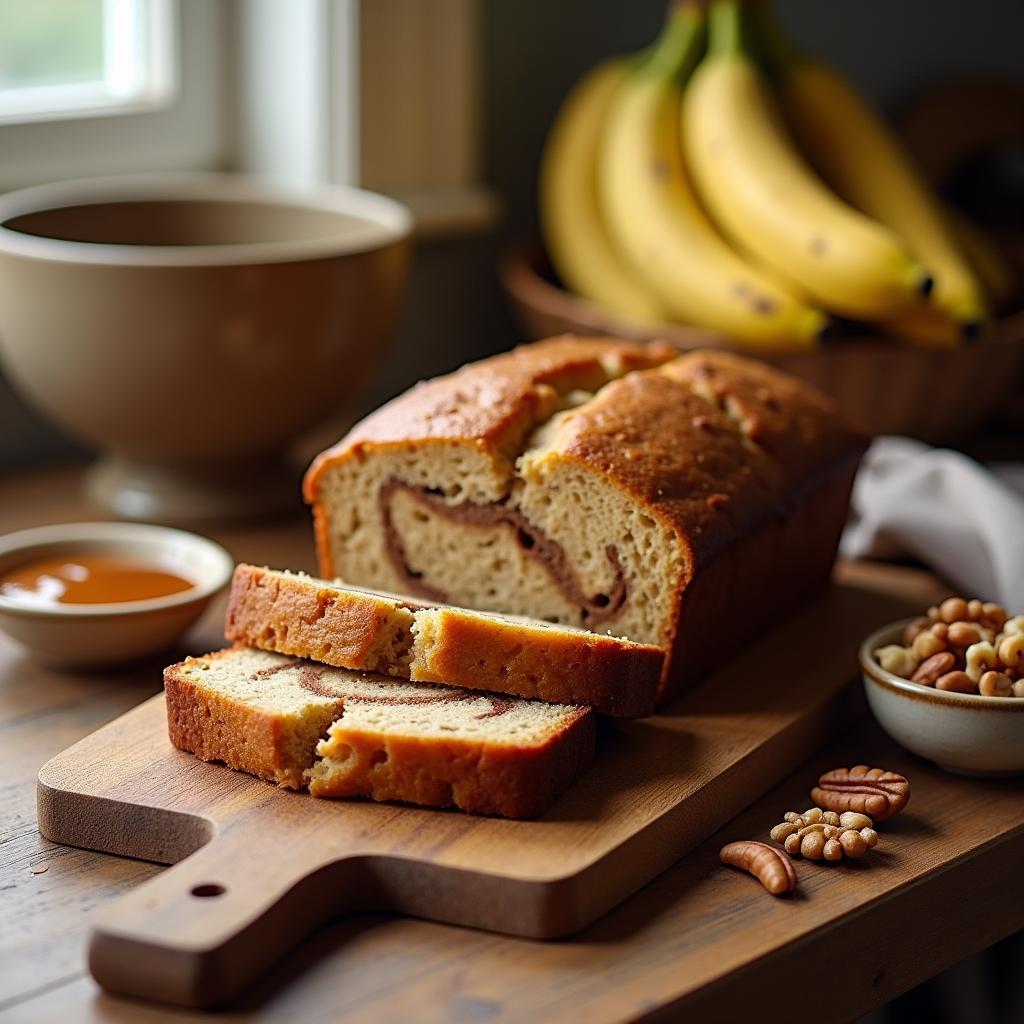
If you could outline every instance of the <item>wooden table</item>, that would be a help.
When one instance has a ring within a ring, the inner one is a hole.
[[[1018,782],[980,782],[946,775],[897,748],[866,720],[853,721],[850,731],[633,898],[572,940],[545,944],[376,914],[344,920],[318,932],[224,1018],[171,1012],[104,996],[90,980],[83,957],[91,910],[161,870],[156,865],[54,846],[36,832],[34,783],[37,769],[49,757],[159,689],[161,661],[119,673],[72,675],[36,667],[0,635],[0,1020],[49,1022],[109,1021],[158,1022],[228,1019],[271,1021],[617,1021],[637,1019],[737,1020],[756,1011],[757,1020],[792,1020],[801,1004],[827,1020],[853,1019],[1024,925],[1024,787]],[[883,845],[870,865],[798,865],[802,889],[796,899],[773,900],[748,877],[717,865],[717,849],[731,838],[763,837],[785,810],[807,806],[807,790],[821,769],[862,761],[905,772],[914,782],[911,809],[883,829]],[[64,470],[0,481],[0,531],[97,516],[79,497],[79,471]],[[308,521],[300,512],[293,521],[212,532],[240,559],[311,569],[313,556]],[[942,591],[934,578],[908,570],[858,564],[840,570],[923,605]],[[218,645],[220,608],[213,609],[187,642],[192,652]]]

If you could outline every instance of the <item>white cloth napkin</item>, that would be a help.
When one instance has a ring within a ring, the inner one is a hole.
[[[903,553],[914,556],[954,584],[965,596],[998,601],[1012,613],[1024,613],[1024,496],[1013,488],[1024,483],[1021,467],[1007,464],[999,476],[962,454],[900,437],[886,437],[876,440],[867,455],[854,485],[852,516],[842,539],[841,552],[846,557],[892,557]]]

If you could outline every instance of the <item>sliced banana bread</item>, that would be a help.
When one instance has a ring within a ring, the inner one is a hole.
[[[660,648],[571,627],[558,626],[542,621],[449,607],[431,607],[413,599],[369,591],[306,576],[241,564],[235,569],[226,621],[226,638],[266,650],[309,658],[322,663],[421,681],[506,693],[558,703],[581,704],[618,717],[642,717],[653,712],[665,652]]]
[[[528,345],[418,385],[356,425],[338,445],[320,455],[307,473],[304,494],[313,507],[321,575],[443,603],[521,615],[623,635],[667,650],[661,697],[672,697],[684,682],[716,665],[753,635],[771,626],[827,581],[847,509],[850,486],[867,439],[847,425],[832,402],[811,386],[754,361],[722,352],[697,352],[675,358],[669,347],[594,339],[559,338]]]
[[[170,666],[164,673],[170,742],[206,761],[217,761],[291,788],[304,788],[319,797],[366,797],[517,818],[539,816],[592,764],[595,739],[593,714],[584,709],[429,685],[397,682],[393,678],[328,667],[292,657],[237,646]]]

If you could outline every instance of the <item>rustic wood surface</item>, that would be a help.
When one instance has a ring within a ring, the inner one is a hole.
[[[656,876],[801,763],[849,714],[850,677],[858,640],[884,620],[903,616],[914,609],[863,586],[838,583],[791,621],[744,652],[663,713],[641,721],[604,720],[596,765],[538,821],[513,821],[408,807],[313,800],[185,755],[168,743],[164,702],[159,695],[49,761],[39,773],[39,826],[45,837],[64,844],[163,862],[188,860],[102,911],[89,950],[93,975],[107,990],[194,1008],[222,1003],[280,957],[300,932],[343,910],[383,909],[532,938],[559,938],[582,929]]]
[[[624,1020],[642,1017],[734,1020],[754,1006],[765,1021],[790,1017],[795,993],[829,1006],[829,1019],[852,1018],[1024,925],[1024,802],[1020,782],[979,782],[946,775],[896,748],[868,723],[861,722],[629,900],[568,941],[544,943],[380,914],[355,916],[321,928],[259,982],[225,1019],[305,1020]],[[33,782],[42,762],[159,689],[159,662],[104,676],[61,674],[32,665],[4,640],[0,656],[0,1019],[35,1021],[194,1021],[220,1018],[152,1008],[100,993],[84,968],[85,939],[93,912],[162,870],[153,864],[56,846],[41,838],[36,827]],[[749,877],[717,865],[717,848],[732,838],[763,837],[786,809],[806,806],[808,789],[819,770],[863,759],[906,772],[915,784],[910,810],[884,828],[882,846],[870,865],[797,865],[802,885],[796,898],[772,900]],[[0,530],[94,517],[77,496],[78,473],[63,472],[0,481]],[[239,558],[305,567],[313,564],[308,525],[302,519],[216,533]],[[941,590],[926,574],[870,566],[847,566],[840,578],[918,604],[932,600]],[[215,608],[185,645],[190,650],[215,645],[220,610]]]

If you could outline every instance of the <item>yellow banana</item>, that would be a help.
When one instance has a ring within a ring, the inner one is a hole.
[[[999,249],[983,229],[955,208],[943,205],[942,212],[952,234],[984,288],[991,307],[998,309],[1011,295],[1014,289],[1014,280],[1011,270]],[[956,320],[946,311],[928,302],[919,305],[886,322],[885,329],[896,337],[922,347],[939,348],[955,348],[964,340],[974,340],[975,333],[972,327]]]
[[[992,309],[998,310],[1014,291],[1014,277],[1000,250],[984,229],[958,210],[947,206],[944,211],[950,230],[984,288]]]
[[[734,0],[720,0],[710,8],[710,49],[686,91],[683,112],[685,150],[699,193],[718,224],[733,241],[829,309],[864,320],[889,317],[928,292],[932,279],[893,231],[864,216],[835,197],[806,164],[788,134],[761,73],[744,51],[742,7]]]
[[[617,94],[606,123],[598,159],[598,196],[611,238],[658,295],[671,314],[682,321],[722,331],[747,344],[778,349],[811,347],[826,325],[825,317],[734,253],[714,229],[699,205],[685,174],[680,150],[678,121],[683,77],[696,58],[702,41],[703,14],[695,5],[673,6],[667,26],[647,58],[637,66]]]
[[[613,249],[601,220],[597,202],[595,164],[601,130],[615,92],[629,73],[629,62],[622,57],[602,63],[585,76],[572,90],[559,112],[544,149],[539,182],[541,226],[549,256],[562,281],[577,294],[623,316],[642,321],[664,320],[665,311]]]
[[[952,234],[983,287],[991,309],[998,310],[1010,297],[1014,290],[1014,277],[1002,253],[985,231],[957,209],[943,204],[942,213]],[[955,348],[963,341],[974,341],[983,328],[957,321],[946,311],[927,301],[884,323],[885,330],[897,337],[922,347],[941,348]]]
[[[779,84],[779,96],[785,118],[801,149],[828,184],[851,205],[896,232],[928,268],[935,281],[929,301],[965,327],[967,335],[976,333],[988,314],[983,288],[949,227],[941,203],[893,131],[834,69],[797,53],[772,22],[769,3],[757,3],[751,7],[760,38],[768,45]]]

